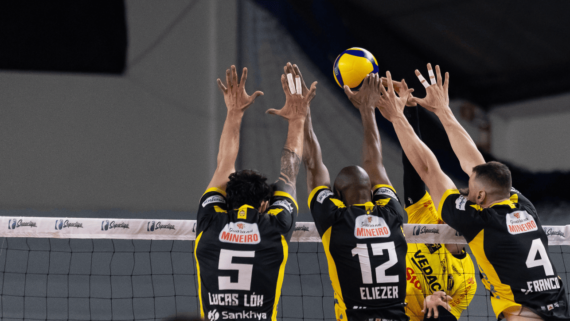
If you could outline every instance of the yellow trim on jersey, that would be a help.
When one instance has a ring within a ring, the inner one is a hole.
[[[492,307],[497,318],[507,308],[515,306],[522,306],[515,302],[514,295],[510,286],[502,283],[498,275],[493,266],[487,258],[484,249],[484,230],[481,230],[473,240],[469,244],[479,266],[482,277],[482,281],[486,288],[494,294],[491,298]]]
[[[273,209],[272,209],[268,211],[267,210],[267,214],[273,215],[277,215],[284,210],[281,208],[275,208]]]
[[[512,209],[516,208],[515,204],[509,199],[507,200],[505,200],[501,202],[492,204],[490,207],[492,207],[498,205],[509,205],[511,208]]]
[[[443,205],[445,201],[449,195],[458,194],[460,194],[458,190],[456,189],[450,189],[446,191],[445,191],[438,205],[437,215],[437,219],[441,220],[443,221],[442,217],[442,213]]]
[[[220,213],[226,213],[228,212],[217,205],[215,205],[214,208],[215,212]]]
[[[430,194],[426,191],[425,195],[419,200],[415,203],[405,208],[408,215],[408,224],[439,224],[440,222],[437,217],[435,206],[432,199]],[[433,210],[433,214],[430,210],[430,206]],[[431,204],[426,205],[427,202],[431,202]]]
[[[510,196],[510,200],[514,203],[518,203],[518,194],[514,194]]]
[[[291,195],[286,192],[282,191],[275,191],[274,194],[274,196],[278,196],[287,197],[291,199],[294,203],[296,206],[298,212],[298,205],[295,199]]]
[[[283,256],[284,254],[283,260],[280,266],[278,279],[277,284],[275,297],[273,310],[272,317],[272,321],[276,321],[277,319],[277,308],[281,293],[284,276],[285,272],[285,268],[288,257],[288,245],[286,240],[284,236],[282,234],[281,237],[281,241],[283,249]]]
[[[308,198],[308,205],[310,209],[311,202],[313,198],[319,191],[324,189],[328,189],[328,187],[326,186],[317,186],[319,187],[315,187],[311,192]]]
[[[374,208],[374,204],[371,202],[367,202],[363,204],[353,204],[353,206],[360,206],[364,207],[366,211],[369,212],[373,210]],[[370,213],[366,213],[368,214]]]
[[[197,256],[197,247],[203,233],[203,230],[198,236],[195,241],[194,253],[196,265],[197,273],[198,286],[198,290],[200,306],[200,312],[201,318],[204,318],[204,312],[202,300],[201,285],[201,280],[199,262]]]
[[[483,209],[480,205],[476,204],[471,204],[470,206],[478,211],[483,211]]]
[[[204,192],[202,196],[206,194],[206,193],[213,192],[217,192],[221,194],[225,197],[226,197],[226,193],[225,190],[223,190],[219,188],[215,187],[210,187],[212,188],[209,188]]]
[[[393,186],[385,184],[378,184],[374,186],[372,190],[375,191],[377,189],[384,187],[386,187],[390,189],[395,193],[396,193],[396,191]]]
[[[376,201],[376,205],[379,206],[383,207],[390,202],[391,198],[388,198],[384,199],[379,199]]]
[[[335,198],[330,198],[330,199],[335,205],[336,206],[339,208],[346,208],[345,204],[340,200]]]
[[[346,313],[346,306],[343,299],[340,284],[336,267],[334,260],[330,252],[330,242],[332,227],[329,227],[322,237],[322,241],[328,264],[329,275],[336,298],[337,297],[338,305],[340,309],[335,309],[336,318],[337,320],[341,319],[339,313],[340,314],[345,315]],[[342,319],[346,321],[346,315]]]

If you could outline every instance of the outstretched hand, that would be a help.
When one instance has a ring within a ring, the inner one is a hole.
[[[439,65],[436,65],[436,77],[433,73],[432,66],[428,62],[427,66],[431,84],[423,77],[419,70],[415,69],[415,74],[426,89],[426,98],[413,98],[413,101],[419,104],[423,107],[435,113],[449,109],[449,97],[448,93],[449,81],[449,73],[445,72],[445,80],[442,85],[442,78]]]
[[[406,105],[408,107],[413,107],[417,106],[417,104],[414,100],[415,97],[411,94],[410,94],[407,100]],[[401,82],[395,81],[393,79],[393,83],[394,89],[399,96],[400,93],[401,88],[402,90],[402,86]],[[388,79],[385,77],[381,77],[382,85],[387,88],[388,86]]]
[[[306,119],[307,114],[310,103],[316,94],[316,89],[317,81],[313,82],[309,90],[306,85],[299,69],[296,65],[292,65],[288,62],[284,69],[285,73],[281,77],[282,86],[286,97],[286,101],[284,106],[281,110],[273,109],[266,110],[266,113],[280,116],[290,121],[295,120]]]
[[[388,70],[386,74],[388,89],[387,87],[387,91],[383,86],[379,86],[382,93],[381,98],[377,101],[376,105],[384,117],[388,120],[392,122],[395,118],[399,116],[403,116],[403,111],[406,105],[408,99],[411,94],[415,89],[409,89],[404,79],[401,82],[401,88],[399,92],[399,96],[395,93],[394,89],[394,85],[392,79],[391,74]]]
[[[255,92],[250,97],[245,90],[245,85],[247,78],[247,68],[243,68],[242,76],[240,82],[238,82],[236,67],[232,64],[231,69],[226,69],[226,80],[227,88],[218,77],[217,81],[218,87],[223,94],[225,103],[229,111],[239,111],[243,112],[254,102],[257,97],[264,94],[260,91]]]
[[[431,295],[427,296],[424,300],[423,306],[422,313],[428,312],[428,319],[432,316],[437,319],[439,317],[438,306],[441,306],[450,311],[451,309],[448,302],[452,301],[453,298],[442,291],[436,291]]]
[[[344,90],[347,96],[356,108],[362,111],[364,109],[369,108],[373,110],[376,103],[381,97],[381,93],[380,89],[381,83],[380,77],[376,74],[370,73],[372,74],[367,75],[363,81],[362,85],[358,91],[354,92],[346,85],[344,85]]]

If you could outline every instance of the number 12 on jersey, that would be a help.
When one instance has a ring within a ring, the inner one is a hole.
[[[388,261],[380,265],[375,268],[376,280],[376,284],[385,283],[399,283],[399,275],[386,275],[386,270],[395,265],[398,261],[394,242],[385,242],[383,243],[378,243],[370,244],[373,256],[380,256],[384,255],[384,250],[387,250],[388,256]],[[363,244],[359,243],[352,251],[352,256],[358,256],[360,265],[363,284],[374,284],[373,280],[371,263],[369,255],[368,244]]]

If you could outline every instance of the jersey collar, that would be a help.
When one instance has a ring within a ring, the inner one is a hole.
[[[364,209],[367,213],[368,214],[370,214],[374,209],[374,204],[371,202],[367,202],[363,204],[355,204],[351,205],[353,206]]]

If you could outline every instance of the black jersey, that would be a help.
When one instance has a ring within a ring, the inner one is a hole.
[[[490,293],[493,310],[498,318],[506,308],[523,306],[532,310],[546,320],[569,320],[568,305],[563,284],[548,256],[548,240],[541,224],[535,208],[532,203],[516,190],[512,189],[510,200],[501,202],[484,209],[469,201],[456,190],[448,190],[443,196],[439,205],[438,214],[441,219],[465,237],[477,261],[482,281]]]
[[[260,213],[252,206],[244,205],[237,209],[227,210],[224,190],[210,188],[201,198],[198,212],[195,248],[195,255],[198,278],[201,315],[211,321],[230,319],[251,320],[277,320],[277,306],[280,296],[288,253],[288,243],[294,230],[298,209],[296,201],[286,192],[276,191],[270,201],[270,208],[264,213]]]
[[[342,201],[333,197],[333,193],[327,186],[316,187],[309,196],[309,206],[324,247],[329,267],[329,274],[334,291],[336,320],[360,321],[379,318],[387,320],[408,320],[405,311],[406,277],[406,259],[407,245],[403,231],[403,210],[392,187],[384,184],[374,188],[373,203],[369,202],[359,205],[345,206]]]

